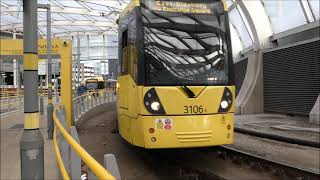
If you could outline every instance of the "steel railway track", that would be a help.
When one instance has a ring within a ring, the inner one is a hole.
[[[284,179],[297,179],[312,180],[314,179],[319,180],[320,178],[320,173],[318,172],[313,171],[293,166],[272,160],[264,158],[235,149],[230,147],[222,146],[218,146],[217,149],[218,156],[221,158],[231,158],[234,163],[245,166],[248,166],[262,172],[266,172],[267,171],[272,174],[282,177]],[[316,157],[314,158],[318,158],[320,157]]]

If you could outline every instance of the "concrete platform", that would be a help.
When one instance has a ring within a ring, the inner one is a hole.
[[[0,115],[1,127],[1,173],[0,179],[7,180],[11,180],[21,179],[20,160],[20,149],[19,145],[23,130],[23,110],[17,110],[19,111],[14,111],[10,113],[5,113]],[[52,140],[47,139],[47,117],[44,115],[42,115],[40,121],[40,129],[45,142],[44,149],[44,154],[45,160],[44,158],[45,170],[45,179],[50,180],[55,180],[59,179],[57,165],[55,157],[55,153]]]
[[[298,139],[311,141],[318,142],[320,141],[320,125],[310,123],[308,117],[304,117],[288,116],[281,114],[255,114],[251,115],[235,115],[235,127],[256,131],[264,133],[273,134]]]

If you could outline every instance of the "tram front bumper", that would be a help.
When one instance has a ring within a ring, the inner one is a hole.
[[[233,138],[234,116],[232,112],[228,114],[200,115],[176,116],[140,116],[138,120],[141,120],[143,125],[144,143],[145,148],[169,148],[192,147],[199,147],[220,145],[233,143]]]

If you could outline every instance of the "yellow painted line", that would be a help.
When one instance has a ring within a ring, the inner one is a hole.
[[[53,118],[56,126],[58,128],[65,139],[72,148],[80,157],[92,171],[99,179],[108,180],[115,180],[115,178],[102,166],[88,153],[75,141],[72,137],[63,127],[60,123],[58,117],[57,119],[56,113],[57,109],[61,108],[61,106],[56,106],[53,114]]]

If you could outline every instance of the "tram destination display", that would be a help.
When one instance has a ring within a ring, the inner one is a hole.
[[[206,3],[190,2],[170,1],[150,1],[150,6],[153,11],[164,12],[174,12],[179,13],[198,14],[208,14],[212,13],[212,11],[210,5],[211,4]]]

